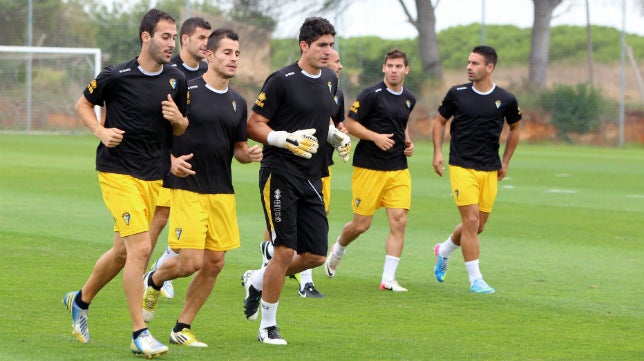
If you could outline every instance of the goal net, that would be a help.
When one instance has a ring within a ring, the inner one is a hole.
[[[75,115],[74,106],[84,88],[101,71],[101,50],[96,48],[36,47],[20,46],[0,46],[0,78],[4,80],[0,90],[0,131],[77,131],[85,128]]]

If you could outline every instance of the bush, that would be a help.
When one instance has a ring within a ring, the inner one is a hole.
[[[558,136],[565,141],[570,142],[569,133],[585,134],[596,130],[600,125],[600,115],[604,108],[606,103],[600,92],[586,83],[580,83],[575,86],[569,85],[555,85],[552,90],[545,91],[540,97],[540,101],[544,110],[552,114],[552,121],[557,130]]]

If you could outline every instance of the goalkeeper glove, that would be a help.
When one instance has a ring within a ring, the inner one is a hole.
[[[338,130],[333,124],[329,124],[329,130],[327,140],[337,151],[338,153],[343,159],[345,163],[349,160],[349,158],[351,147],[351,140],[350,136]]]
[[[316,153],[319,145],[316,137],[314,135],[317,129],[310,128],[312,129],[298,130],[292,133],[284,131],[272,131],[268,134],[267,139],[268,144],[274,146],[287,149],[296,155],[304,158],[309,159]]]

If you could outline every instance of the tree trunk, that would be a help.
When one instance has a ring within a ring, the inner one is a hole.
[[[552,12],[564,0],[533,0],[534,4],[534,20],[531,37],[531,47],[529,77],[528,82],[533,89],[540,90],[544,89],[546,85],[546,73],[549,57],[550,24],[552,17]]]
[[[436,22],[434,8],[430,0],[416,0],[417,16],[416,26],[419,36],[419,51],[423,71],[429,76],[431,80],[441,83],[443,82],[443,76],[440,56],[435,28]]]
[[[398,1],[407,17],[408,21],[415,27],[418,32],[419,54],[421,61],[422,70],[428,77],[430,81],[443,84],[443,75],[437,39],[437,35],[435,29],[436,20],[434,11],[435,7],[430,0],[415,0],[417,12],[417,19],[413,18],[406,5],[404,0],[398,0]]]

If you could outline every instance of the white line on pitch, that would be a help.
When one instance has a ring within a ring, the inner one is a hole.
[[[578,192],[575,190],[556,189],[555,189],[549,189],[545,191],[548,193],[552,193],[569,194],[574,194]]]

